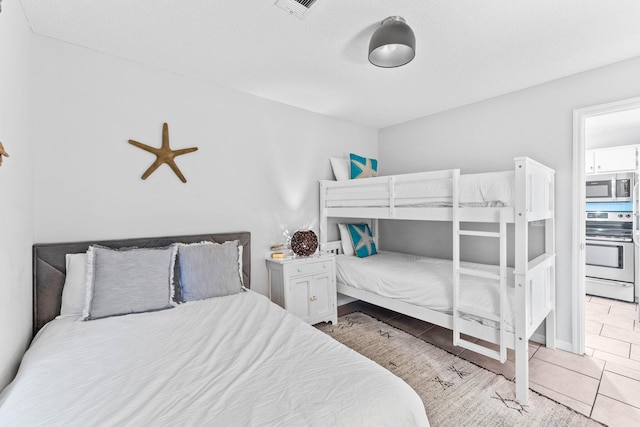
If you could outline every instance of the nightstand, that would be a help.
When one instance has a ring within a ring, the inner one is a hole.
[[[307,257],[293,257],[285,259],[266,259],[270,297],[273,302],[310,324],[314,324],[325,321],[337,324],[337,303],[335,261],[334,255],[315,255]]]

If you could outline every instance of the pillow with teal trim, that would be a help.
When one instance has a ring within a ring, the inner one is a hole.
[[[355,254],[361,258],[376,254],[377,254],[375,243],[373,239],[371,231],[368,224],[347,224],[353,243]]]
[[[350,179],[356,179],[373,177],[377,177],[378,161],[375,159],[366,158],[352,153],[350,155]]]

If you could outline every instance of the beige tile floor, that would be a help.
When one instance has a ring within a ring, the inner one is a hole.
[[[530,388],[535,391],[609,426],[640,426],[640,323],[637,305],[598,297],[586,296],[586,354],[582,356],[560,350],[552,350],[534,343],[530,343]],[[356,301],[339,307],[339,316],[355,311],[359,311],[369,314],[450,352],[511,379],[515,378],[515,367],[512,350],[509,353],[507,362],[503,364],[479,354],[452,345],[452,332],[438,326],[359,301]]]

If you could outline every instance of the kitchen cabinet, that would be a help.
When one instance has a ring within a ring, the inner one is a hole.
[[[590,174],[637,171],[637,157],[638,145],[630,145],[624,146],[598,149],[586,150],[585,157],[585,170],[586,174]]]

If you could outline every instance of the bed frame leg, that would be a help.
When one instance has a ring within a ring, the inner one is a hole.
[[[523,405],[526,405],[528,400],[529,386],[529,347],[526,339],[516,337],[515,356],[516,380],[516,398],[517,402]]]
[[[555,311],[553,308],[546,317],[545,324],[545,346],[550,349],[556,349],[556,320]]]

